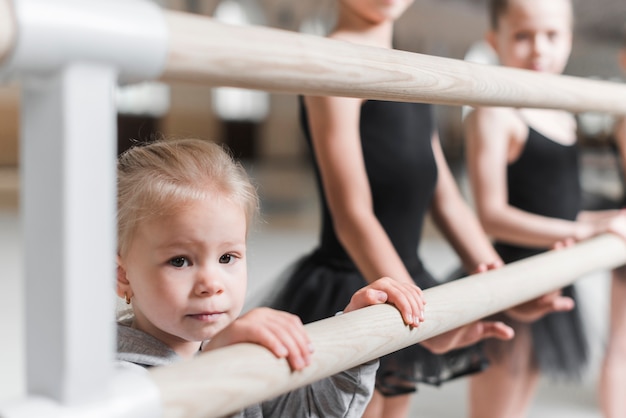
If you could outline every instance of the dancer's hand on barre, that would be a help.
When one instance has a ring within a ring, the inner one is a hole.
[[[386,303],[394,305],[400,312],[405,323],[408,325],[417,327],[420,323],[424,321],[424,307],[425,303],[422,290],[416,285],[401,282],[387,277],[383,277],[355,292],[350,301],[343,312],[348,312],[368,306],[378,304]]]
[[[421,345],[436,354],[441,354],[456,349],[472,345],[482,340],[489,338],[497,338],[503,340],[511,340],[514,336],[514,330],[510,327],[502,322],[498,321],[481,321],[476,321],[421,342]]]
[[[626,208],[619,210],[585,211],[580,213],[577,219],[577,223],[579,227],[574,238],[577,241],[581,241],[603,233],[613,233],[626,240]]]
[[[616,216],[611,219],[609,223],[608,232],[616,234],[622,238],[626,240],[626,209],[621,209]]]
[[[290,313],[269,308],[262,307],[253,309],[237,319],[202,346],[202,351],[207,351],[222,347],[245,342],[258,344],[268,349],[278,358],[285,358],[293,370],[301,370],[310,364],[313,348],[305,329],[299,317]]]
[[[476,321],[421,342],[423,346],[435,354],[439,354],[471,345],[488,338],[497,338],[503,340],[508,340],[514,337],[514,330],[510,327],[502,322],[486,321]],[[477,274],[492,270],[498,269],[504,265],[500,258],[491,262],[485,263],[481,263],[472,270],[471,274]]]
[[[472,271],[471,269],[470,275],[472,275],[482,273],[490,270],[494,270],[500,268],[504,265],[503,261],[500,259],[498,259],[491,262],[478,264]]]
[[[535,321],[550,313],[568,311],[574,308],[575,303],[573,299],[569,297],[563,296],[560,289],[509,309],[505,313],[510,317],[518,321],[527,323]]]
[[[573,299],[569,297],[563,296],[561,290],[556,290],[532,300],[514,307],[504,312],[511,318],[521,322],[531,323],[550,313],[568,311],[574,308],[575,303]],[[575,244],[574,238],[568,238],[557,242],[552,247],[553,250],[558,250],[569,247]]]

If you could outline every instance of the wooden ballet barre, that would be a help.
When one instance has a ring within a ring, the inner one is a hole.
[[[307,324],[306,328],[315,348],[311,365],[300,372],[291,372],[285,360],[278,360],[266,349],[254,344],[239,344],[200,355],[192,360],[165,367],[151,369],[152,377],[161,391],[166,417],[216,417],[230,414],[256,403],[421,341],[476,320],[490,315],[570,284],[578,278],[594,271],[613,268],[626,263],[626,243],[615,235],[605,234],[562,250],[545,253],[507,265],[500,269],[441,285],[425,291],[426,305],[426,321],[414,330],[404,325],[398,311],[390,305],[376,305],[342,315]]]
[[[228,25],[200,15],[164,10],[163,14],[169,34],[168,56],[161,74],[161,80],[191,82],[217,86],[233,86],[282,93],[343,96],[373,99],[457,105],[478,105],[566,109],[573,112],[593,111],[613,114],[626,114],[626,85],[618,83],[472,63],[458,60],[401,51],[370,47],[294,32],[264,27]],[[10,0],[0,0],[0,64],[9,56],[15,44],[18,30]]]
[[[370,47],[309,35],[262,27],[249,27],[226,25],[206,17],[178,12],[166,12],[170,34],[169,55],[163,75],[163,80],[194,82],[297,94],[343,96],[385,100],[434,103],[452,105],[478,105],[566,109],[573,112],[594,111],[626,115],[626,85],[610,82],[471,63],[464,61],[393,50]]]

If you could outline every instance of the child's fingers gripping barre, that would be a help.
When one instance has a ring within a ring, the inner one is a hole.
[[[375,304],[388,303],[394,305],[400,312],[405,323],[412,326],[418,326],[424,319],[424,307],[425,303],[422,290],[414,284],[410,284],[397,281],[387,277],[383,277],[357,291],[352,297],[350,302],[343,311],[347,312]]]
[[[236,320],[202,347],[204,351],[243,342],[255,343],[263,346],[269,350],[278,358],[285,358],[293,370],[301,370],[310,364],[311,356],[313,349],[309,338],[299,317],[289,313],[268,308],[257,308],[250,311]]]

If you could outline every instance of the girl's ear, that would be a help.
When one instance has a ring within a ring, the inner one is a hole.
[[[116,291],[117,295],[121,298],[129,299],[133,296],[131,287],[127,277],[126,271],[122,263],[119,254],[116,257],[116,264],[117,262],[116,273],[117,277],[116,282]]]
[[[496,33],[494,30],[489,30],[485,35],[485,40],[492,48],[497,54],[498,51],[497,38]]]

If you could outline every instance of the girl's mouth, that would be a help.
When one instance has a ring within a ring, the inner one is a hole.
[[[202,313],[194,314],[187,315],[190,317],[196,320],[203,322],[211,323],[216,322],[221,318],[223,317],[224,313],[225,312],[206,312]]]

